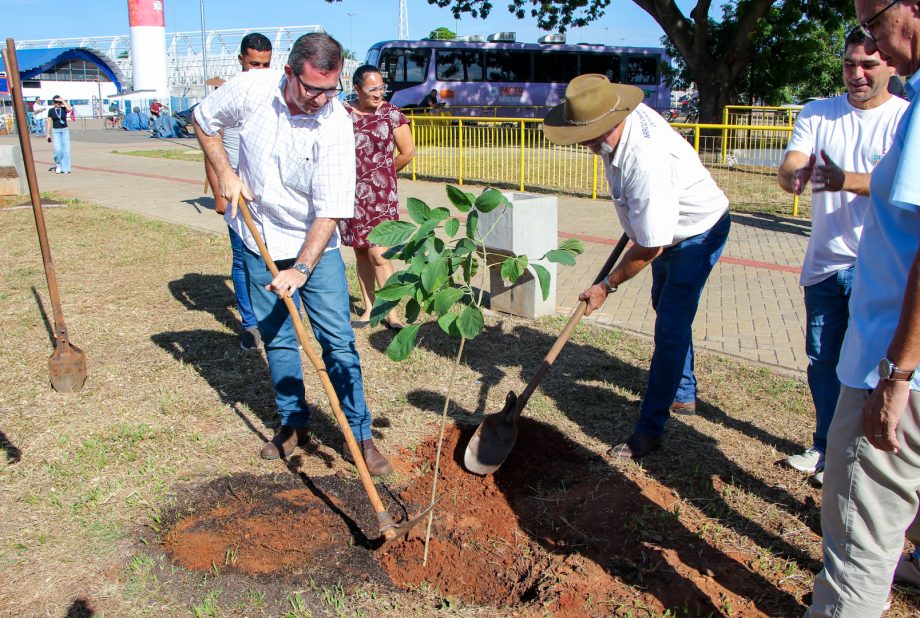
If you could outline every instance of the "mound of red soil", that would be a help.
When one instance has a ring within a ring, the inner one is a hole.
[[[756,576],[740,563],[710,547],[680,523],[670,508],[678,499],[661,486],[643,489],[621,476],[604,461],[544,424],[524,421],[518,445],[494,476],[480,477],[464,471],[461,461],[472,429],[448,428],[439,475],[438,493],[443,496],[437,508],[427,563],[423,566],[424,525],[419,525],[405,542],[391,544],[381,561],[394,582],[409,589],[426,582],[443,595],[500,607],[522,606],[557,616],[606,616],[644,607],[656,614],[668,609],[686,609],[690,615],[720,614],[728,606],[737,615],[763,615],[749,599],[761,596],[767,587],[758,585]],[[430,501],[432,471],[415,479],[400,495],[405,501],[422,505]],[[437,442],[434,438],[403,457],[433,463]]]

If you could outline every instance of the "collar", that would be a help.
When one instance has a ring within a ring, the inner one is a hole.
[[[635,111],[625,118],[622,134],[614,152],[610,156],[610,165],[617,168],[622,168],[625,155],[627,150],[626,146],[631,133]]]
[[[906,85],[911,100],[913,100],[918,93],[920,93],[920,69],[907,80]]]

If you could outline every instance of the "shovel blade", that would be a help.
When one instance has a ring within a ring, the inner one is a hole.
[[[406,537],[412,529],[428,516],[443,496],[443,495],[436,499],[426,508],[414,517],[398,524],[392,524],[381,530],[385,544],[398,539]]]
[[[464,456],[464,465],[468,471],[482,476],[494,473],[503,463],[512,450],[518,434],[517,419],[517,396],[512,391],[507,395],[504,408],[498,413],[487,415],[477,429],[467,446]]]
[[[76,392],[81,390],[85,382],[87,375],[86,357],[83,351],[63,338],[59,338],[52,354],[48,360],[49,375],[53,390],[60,392]]]

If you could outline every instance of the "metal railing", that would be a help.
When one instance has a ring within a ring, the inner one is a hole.
[[[610,194],[605,171],[597,158],[584,146],[556,146],[544,138],[540,119],[441,116],[437,117],[409,117],[418,154],[407,171],[413,178],[449,179],[459,183],[479,183],[510,187],[523,191],[529,189],[553,190],[596,198]],[[800,208],[798,196],[792,198],[778,187],[775,174],[792,129],[790,125],[704,124],[673,123],[672,127],[687,139],[735,206],[760,209],[765,205],[791,201],[792,216],[798,216]]]

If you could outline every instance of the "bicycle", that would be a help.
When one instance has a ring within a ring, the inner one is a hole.
[[[122,123],[123,117],[120,113],[115,115],[110,115],[106,116],[104,124],[105,129],[122,129]]]

